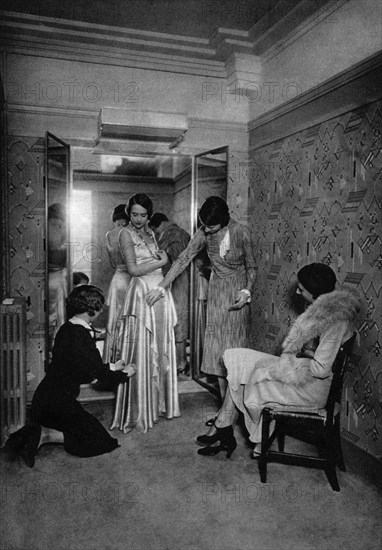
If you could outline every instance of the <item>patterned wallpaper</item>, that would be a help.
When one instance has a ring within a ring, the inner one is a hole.
[[[10,283],[10,296],[24,296],[27,301],[27,352],[28,392],[33,391],[43,376],[44,372],[45,340],[45,320],[44,307],[45,285],[45,253],[43,247],[44,230],[45,204],[43,183],[44,161],[44,142],[43,138],[37,140],[14,137],[8,137],[8,170],[7,179],[9,211]]]
[[[382,103],[378,101],[255,150],[255,132],[250,134],[248,222],[253,232],[259,265],[258,292],[254,299],[253,347],[273,353],[277,350],[292,321],[292,314],[289,305],[289,292],[298,269],[305,264],[317,261],[328,263],[336,272],[340,286],[352,286],[360,292],[364,304],[359,323],[360,345],[356,347],[345,380],[342,426],[345,437],[376,456],[382,457],[381,403],[382,399],[381,338],[382,318],[381,288],[382,254],[381,198],[382,192]]]
[[[254,135],[250,135],[251,154],[248,162],[243,158],[231,158],[229,194],[228,199],[235,218],[247,221],[253,232],[259,265],[258,291],[253,301],[254,315],[252,342],[254,348],[272,352],[277,350],[292,320],[292,312],[289,306],[289,292],[297,270],[304,264],[314,261],[328,262],[336,272],[341,286],[349,285],[359,289],[364,303],[360,321],[360,346],[355,348],[351,364],[345,380],[343,427],[346,437],[376,456],[382,456],[381,415],[381,400],[382,390],[380,333],[382,310],[380,301],[382,260],[381,245],[381,176],[382,170],[381,101],[333,119],[256,150],[254,146]],[[8,141],[8,177],[11,296],[26,296],[28,305],[28,390],[30,396],[44,373],[44,203],[43,174],[44,140],[9,136]],[[248,199],[248,216],[242,213]]]

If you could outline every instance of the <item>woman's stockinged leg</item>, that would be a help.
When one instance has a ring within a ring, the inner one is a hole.
[[[231,393],[229,388],[227,388],[222,407],[220,408],[219,412],[215,421],[215,428],[219,428],[224,427],[230,425],[234,426],[236,424],[239,414],[239,413],[232,398]]]
[[[227,379],[224,377],[219,376],[218,379],[220,394],[221,400],[224,404],[224,400],[227,390],[227,385],[228,387]]]

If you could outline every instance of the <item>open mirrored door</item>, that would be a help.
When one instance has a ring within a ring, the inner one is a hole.
[[[70,146],[47,131],[45,145],[45,192],[46,214],[46,238],[45,242],[46,258],[46,367],[49,363],[55,335],[60,327],[65,321],[66,314],[65,307],[65,300],[71,288],[69,221],[70,169]]]
[[[201,370],[203,355],[204,334],[207,316],[206,305],[207,307],[208,283],[210,272],[209,260],[207,254],[200,254],[193,263],[191,271],[191,294],[190,309],[191,321],[190,348],[191,352],[190,357],[192,378],[210,391],[219,395],[219,390],[215,381],[216,377],[208,377]],[[198,227],[198,211],[205,200],[212,195],[227,199],[228,161],[228,147],[223,147],[195,155],[193,164],[191,219],[191,231],[193,236]]]

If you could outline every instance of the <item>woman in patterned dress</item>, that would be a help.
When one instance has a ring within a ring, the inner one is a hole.
[[[146,298],[149,305],[155,304],[162,296],[161,289],[167,289],[172,282],[204,247],[211,262],[211,274],[208,293],[206,329],[204,340],[204,349],[201,369],[204,373],[218,377],[221,397],[224,398],[226,387],[226,372],[222,359],[223,350],[233,347],[248,346],[248,337],[251,293],[256,276],[256,267],[249,229],[230,218],[228,207],[225,201],[219,197],[210,196],[203,204],[199,212],[200,227],[191,240],[186,249],[173,264],[171,268],[159,285],[159,289],[152,289]]]
[[[170,290],[159,290],[162,298],[153,308],[146,303],[146,296],[149,291],[157,287],[163,277],[162,268],[168,261],[167,254],[158,248],[153,231],[147,226],[153,211],[152,200],[146,194],[136,194],[130,200],[126,209],[130,222],[127,227],[122,229],[119,235],[119,243],[124,262],[131,279],[126,295],[119,322],[120,335],[119,340],[121,346],[119,356],[127,365],[134,365],[137,373],[128,384],[120,384],[118,389],[114,416],[111,429],[118,428],[126,433],[134,428],[146,433],[158,420],[160,416],[168,419],[180,416],[177,387],[177,376],[174,328],[177,322],[176,311]]]

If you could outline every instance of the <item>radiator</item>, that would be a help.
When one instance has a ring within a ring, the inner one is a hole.
[[[26,363],[26,306],[24,298],[9,298],[3,300],[0,306],[0,348],[1,352],[0,381],[0,409],[1,447],[3,446],[9,434],[23,426],[26,419],[26,394],[27,386]]]

